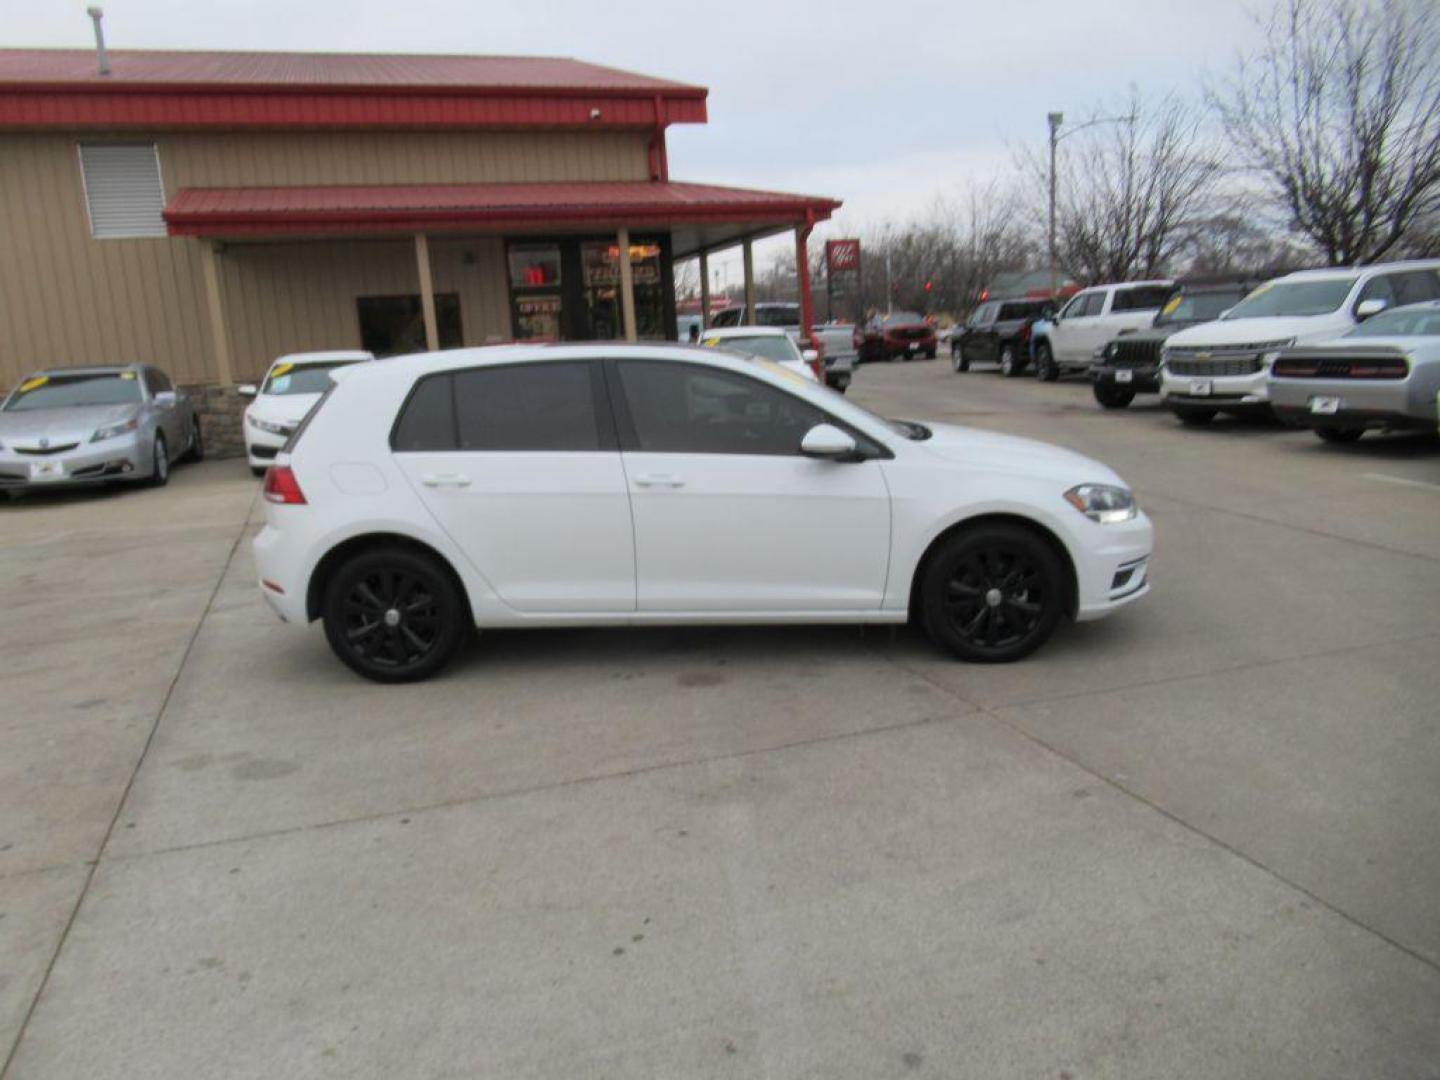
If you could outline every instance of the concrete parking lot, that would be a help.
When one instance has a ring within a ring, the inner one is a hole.
[[[838,628],[530,632],[485,634],[443,678],[410,688],[370,686],[333,661],[318,630],[280,627],[254,590],[247,540],[260,519],[257,487],[240,461],[179,468],[168,489],[27,499],[0,507],[4,705],[0,722],[0,1052],[4,1078],[363,1077],[1440,1077],[1440,442],[1404,437],[1329,448],[1306,433],[1225,422],[1189,431],[1153,406],[1102,414],[1084,386],[953,374],[944,361],[863,368],[852,393],[888,414],[965,422],[1062,443],[1110,463],[1135,486],[1159,533],[1151,597],[1112,620],[1068,629],[1022,665],[976,668],[945,659],[916,632]]]

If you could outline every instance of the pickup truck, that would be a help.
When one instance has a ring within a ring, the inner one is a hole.
[[[819,348],[827,385],[843,392],[852,380],[857,357],[854,325],[847,322],[814,323],[811,329]],[[755,305],[754,325],[782,328],[799,344],[800,304],[793,302],[760,302]],[[745,304],[740,304],[717,313],[711,321],[711,327],[722,329],[747,325]]]
[[[1047,299],[992,300],[982,303],[972,312],[964,327],[952,334],[950,341],[953,370],[965,373],[974,363],[993,363],[998,365],[1001,374],[1007,377],[1016,377],[1024,371],[1029,354],[1029,342],[1033,324],[1054,310],[1054,302]]]
[[[1168,279],[1092,286],[1077,293],[1061,311],[1049,321],[1032,327],[1032,347],[1036,377],[1044,381],[1054,381],[1064,372],[1088,372],[1095,352],[1124,331],[1136,331],[1150,326],[1155,315],[1174,291],[1173,282]]]

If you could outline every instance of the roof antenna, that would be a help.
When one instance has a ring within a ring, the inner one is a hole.
[[[111,72],[105,43],[103,27],[103,9],[98,6],[87,7],[87,13],[93,21],[98,63],[98,71],[101,76],[108,76]]]

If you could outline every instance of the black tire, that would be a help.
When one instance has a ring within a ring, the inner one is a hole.
[[[939,349],[933,347],[925,350],[925,354],[926,359],[932,360],[936,359],[938,350]]]
[[[263,478],[268,470],[267,467],[261,467],[251,466],[250,470],[253,476],[257,478]]]
[[[1058,556],[1040,536],[1018,525],[979,525],[950,536],[927,560],[920,585],[920,608],[924,628],[932,640],[964,661],[993,663],[1012,662],[1030,655],[1051,636],[1065,609],[1065,577]]]
[[[157,431],[152,451],[152,472],[147,482],[150,487],[162,487],[168,484],[170,473],[170,464],[168,456],[168,448],[163,433]]]
[[[952,368],[957,373],[969,372],[970,367],[970,361],[959,351],[952,352]]]
[[[198,416],[192,418],[191,439],[184,460],[188,462],[200,462],[204,460],[205,453],[201,426]]]
[[[1214,419],[1218,412],[1215,408],[1181,405],[1173,406],[1173,412],[1180,421],[1187,426],[1206,426]]]
[[[1059,376],[1059,370],[1054,361],[1052,351],[1047,341],[1036,344],[1035,355],[1035,375],[1038,380],[1046,382],[1055,382]]]
[[[1315,433],[1326,442],[1334,444],[1347,444],[1355,442],[1361,438],[1365,429],[1360,427],[1347,427],[1326,426],[1314,428]]]
[[[1128,407],[1134,399],[1136,391],[1129,389],[1123,389],[1114,384],[1096,381],[1093,385],[1094,396],[1101,406],[1107,409],[1122,409]]]
[[[459,587],[445,567],[429,556],[396,546],[361,551],[337,569],[327,584],[321,611],[327,640],[338,658],[357,673],[378,683],[414,682],[432,676],[446,664],[470,630],[468,614]]]
[[[1008,344],[1002,347],[999,357],[999,373],[1006,378],[1016,378],[1023,372],[1023,363],[1017,359],[1013,345]]]

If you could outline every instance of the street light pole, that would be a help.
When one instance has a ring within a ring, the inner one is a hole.
[[[1060,128],[1063,122],[1063,112],[1052,112],[1047,115],[1049,130],[1049,172],[1048,195],[1048,263],[1050,296],[1053,301],[1058,293],[1057,267],[1056,218],[1056,174],[1057,152]]]
[[[891,252],[887,249],[885,256],[885,280],[886,302],[886,315],[892,314],[893,309],[892,289],[891,280]]]

